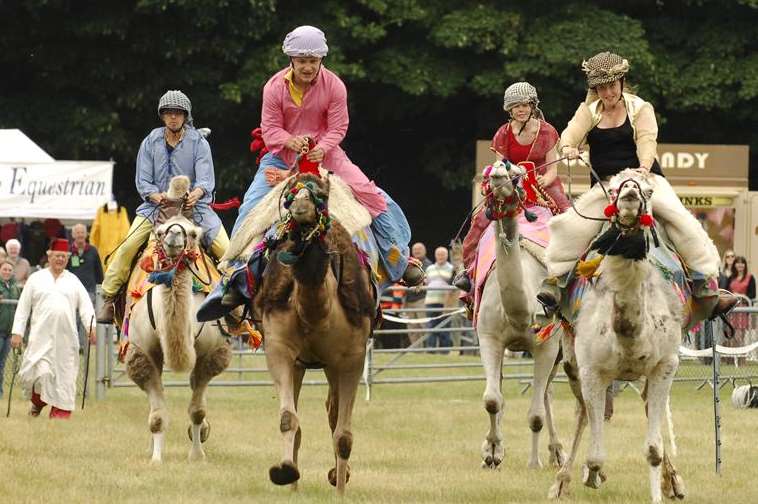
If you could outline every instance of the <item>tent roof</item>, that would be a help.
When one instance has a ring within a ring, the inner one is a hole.
[[[30,139],[19,129],[0,129],[0,163],[50,163],[55,161],[51,156]]]

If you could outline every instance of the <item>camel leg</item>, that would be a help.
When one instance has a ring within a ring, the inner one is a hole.
[[[304,367],[296,365],[294,369],[295,374],[294,377],[294,397],[295,409],[297,410],[300,392],[301,392],[303,380],[305,375],[306,370]],[[296,468],[298,465],[298,455],[301,444],[302,431],[298,421],[298,426],[295,435],[293,453],[293,462]],[[295,480],[291,485],[291,490],[296,491],[298,483]]]
[[[295,403],[295,378],[296,374],[295,351],[286,347],[272,338],[266,348],[266,359],[275,388],[279,397],[280,407],[280,431],[283,437],[283,455],[280,463],[271,467],[269,471],[270,480],[277,485],[284,485],[293,483],[299,479],[300,475],[295,462],[295,447],[299,423]]]
[[[481,452],[482,458],[482,467],[486,468],[495,469],[499,466],[504,457],[503,438],[500,426],[504,406],[501,389],[502,381],[502,367],[505,342],[495,334],[482,332],[479,335],[481,360],[484,367],[486,382],[485,391],[483,395],[484,406],[489,416],[490,422],[490,427],[482,444]]]
[[[528,422],[532,435],[532,445],[528,467],[536,469],[543,467],[539,456],[539,441],[540,433],[545,423],[546,411],[545,407],[547,387],[551,378],[559,348],[559,338],[552,338],[541,345],[534,345],[533,351],[534,357],[534,373],[532,401],[528,413]]]
[[[210,431],[210,425],[206,418],[206,394],[208,385],[212,378],[221,373],[229,364],[231,360],[231,350],[227,344],[223,343],[205,354],[198,352],[196,362],[190,377],[190,383],[193,393],[188,409],[190,421],[189,434],[192,444],[189,456],[189,461],[197,461],[206,459],[202,445],[208,438]]]
[[[337,401],[338,409],[337,422],[333,434],[333,444],[336,457],[336,487],[338,495],[343,496],[348,476],[348,462],[352,449],[353,437],[351,429],[351,421],[354,402],[362,372],[363,360],[362,355],[352,366],[348,366],[337,374]]]
[[[581,368],[580,372],[581,390],[584,398],[590,425],[591,441],[586,463],[583,469],[583,482],[587,487],[598,489],[605,480],[605,476],[602,472],[602,468],[605,458],[603,443],[603,430],[606,393],[609,382],[605,380],[591,368]]]
[[[162,453],[164,445],[164,433],[168,419],[164,399],[160,368],[151,357],[135,345],[130,345],[127,361],[127,374],[136,385],[147,393],[150,406],[150,410],[148,418],[148,426],[152,436],[152,447],[151,462],[159,464],[162,460]]]
[[[548,494],[548,498],[555,499],[559,498],[568,494],[571,477],[571,473],[578,451],[583,433],[587,423],[587,412],[582,395],[581,388],[575,366],[568,363],[564,363],[564,368],[568,378],[570,387],[576,399],[575,412],[575,429],[571,449],[568,457],[563,463],[560,469],[556,475],[555,482],[551,487]]]
[[[676,361],[673,362],[665,362],[658,366],[652,376],[648,377],[647,398],[648,426],[646,444],[646,458],[649,464],[651,499],[654,504],[662,502],[662,466],[664,451],[663,441],[661,433],[662,426],[666,413],[666,409],[672,381],[677,365]]]
[[[552,466],[560,468],[565,460],[565,455],[562,444],[558,436],[554,423],[552,411],[552,388],[551,384],[558,370],[558,366],[554,365],[549,377],[548,378],[548,384],[545,391],[544,401],[545,409],[545,418],[548,429],[549,439],[549,451],[550,457],[549,461]]]

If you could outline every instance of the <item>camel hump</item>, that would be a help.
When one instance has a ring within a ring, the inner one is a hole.
[[[182,198],[188,191],[189,193],[191,183],[189,177],[183,175],[179,175],[173,177],[170,181],[169,187],[167,193],[167,197],[174,199]]]

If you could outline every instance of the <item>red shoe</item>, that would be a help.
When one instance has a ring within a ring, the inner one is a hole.
[[[53,406],[50,411],[49,418],[54,419],[63,419],[67,420],[70,419],[71,411],[63,410]]]
[[[39,394],[33,391],[31,399],[31,404],[30,409],[28,413],[30,417],[38,417],[47,403],[41,400],[41,398]]]

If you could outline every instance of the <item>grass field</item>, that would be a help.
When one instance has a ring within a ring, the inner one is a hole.
[[[185,461],[190,446],[186,435],[188,388],[167,389],[171,414],[163,465],[156,467],[148,462],[147,402],[142,392],[133,388],[110,389],[104,402],[89,399],[85,411],[76,411],[70,422],[26,417],[27,404],[20,398],[14,399],[12,417],[0,419],[0,503],[47,502],[215,502],[330,502],[336,500],[325,474],[332,465],[331,443],[324,409],[325,387],[305,387],[300,406],[303,441],[300,466],[302,477],[297,494],[268,482],[268,467],[277,461],[281,450],[277,401],[271,388],[212,388],[209,393],[209,418],[213,429],[206,445],[207,461],[195,465]],[[479,452],[488,421],[480,400],[484,382],[375,386],[372,402],[363,401],[363,387],[354,414],[354,445],[347,502],[521,503],[544,502],[555,472],[551,467],[536,471],[526,469],[529,440],[526,418],[528,396],[519,395],[520,385],[512,380],[504,384],[507,411],[503,421],[507,456],[500,471],[481,470]],[[722,476],[714,473],[713,416],[710,389],[695,391],[693,384],[674,385],[673,408],[680,453],[675,463],[686,481],[689,503],[758,503],[758,452],[755,441],[758,430],[758,411],[733,409],[729,401],[730,387],[724,388],[722,408],[723,457]],[[577,470],[568,502],[619,503],[649,501],[647,469],[642,453],[646,419],[638,396],[630,388],[616,399],[616,414],[606,428],[608,481],[598,492],[581,486]],[[561,439],[567,448],[572,427],[573,401],[565,384],[555,384],[555,407]],[[476,362],[476,357],[435,357],[433,361]],[[423,355],[404,358],[403,362],[431,363],[432,356]],[[312,372],[306,378],[320,378],[320,372]],[[548,460],[544,440],[542,458]],[[466,373],[482,373],[474,368]]]

